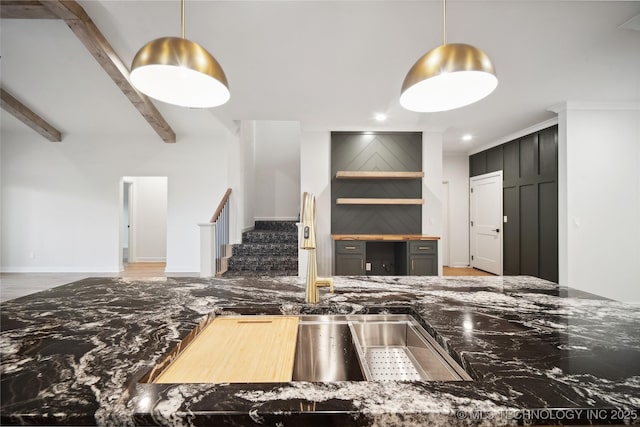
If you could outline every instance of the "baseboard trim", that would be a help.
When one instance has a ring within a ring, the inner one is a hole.
[[[130,261],[131,263],[148,262],[155,262],[159,263],[166,262],[166,257],[159,258],[149,257],[136,257],[135,261]]]
[[[196,275],[200,275],[200,271],[199,268],[195,269],[192,267],[166,267],[165,270],[165,275],[169,275],[173,273],[192,273]]]
[[[116,274],[120,272],[119,268],[108,267],[96,268],[74,267],[1,267],[0,272],[5,273],[89,273],[87,274],[94,273]]]

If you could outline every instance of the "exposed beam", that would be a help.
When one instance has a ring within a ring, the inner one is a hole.
[[[68,0],[44,0],[42,4],[64,21],[76,35],[115,83],[151,126],[166,143],[176,143],[176,135],[169,125],[147,96],[136,90],[129,81],[129,70],[115,52],[109,43],[85,11],[76,1]]]
[[[62,138],[61,132],[56,129],[42,118],[3,89],[0,88],[1,107],[31,128],[47,139],[52,142],[60,142]]]
[[[5,19],[59,19],[59,17],[53,13],[39,1],[35,0],[2,0],[0,3],[0,18]]]
[[[168,143],[176,143],[176,134],[148,97],[135,89],[129,81],[129,70],[115,52],[109,43],[85,11],[75,0],[44,0],[38,3],[58,19],[62,19],[69,27],[129,100],[162,139]],[[5,5],[21,4],[36,9],[32,1],[0,0],[0,6],[4,13]]]

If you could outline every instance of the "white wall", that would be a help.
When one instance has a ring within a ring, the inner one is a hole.
[[[302,202],[302,192],[308,192],[314,194],[316,198],[316,253],[319,276],[329,276],[333,274],[333,241],[331,237],[331,201],[330,136],[330,131],[313,132],[304,130],[301,135],[300,154],[300,181],[301,185],[298,204]],[[307,263],[307,251],[299,249],[299,275],[306,275]]]
[[[640,159],[640,105],[603,105],[570,102],[553,109],[559,113],[559,279],[560,286],[568,286],[614,299],[629,302],[640,302],[640,287],[638,283],[640,275]]]
[[[242,195],[243,201],[243,205],[240,214],[242,220],[241,229],[244,231],[250,229],[254,226],[255,216],[255,164],[256,160],[255,145],[255,121],[242,121],[240,129],[241,153],[241,165],[239,169],[242,173],[243,191]],[[241,235],[240,238],[237,242],[241,242]]]
[[[425,174],[423,181],[423,197],[425,202],[422,208],[422,234],[430,236],[435,236],[440,237],[443,230],[442,208],[443,198],[443,190],[442,186],[443,174],[443,135],[439,132],[423,132],[423,145],[422,149],[423,155],[423,170]],[[438,241],[438,274],[442,275],[443,256],[440,243]]]
[[[255,126],[255,198],[254,211],[256,219],[297,219],[300,209],[300,123],[293,121],[256,121]]]
[[[142,135],[91,135],[67,134],[61,143],[49,143],[30,130],[18,133],[2,132],[2,271],[46,272],[50,271],[115,272],[119,271],[122,189],[122,176],[168,176],[167,237],[167,272],[199,272],[199,232],[197,224],[208,220],[228,186],[227,163],[228,145],[238,144],[237,138],[205,112],[182,112],[190,115],[207,114],[209,126],[206,130],[178,133],[177,144],[165,144],[153,132]]]
[[[168,185],[166,177],[125,177],[124,181],[132,183],[130,190],[133,194],[132,207],[132,217],[131,232],[133,245],[130,254],[130,262],[162,262],[166,261],[167,246],[166,242],[167,230],[167,193]]]
[[[443,159],[443,181],[449,182],[449,265],[452,267],[469,267],[469,157],[466,155],[445,155]]]

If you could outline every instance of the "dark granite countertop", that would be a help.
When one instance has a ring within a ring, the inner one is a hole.
[[[91,278],[1,304],[1,424],[198,425],[376,425],[380,426],[562,424],[640,424],[640,307],[557,287],[552,283],[529,277],[336,277],[334,295],[322,293],[319,306],[305,305],[303,278],[205,280],[196,278],[144,280],[108,278]],[[454,358],[463,365],[475,381],[457,382],[363,382],[256,384],[192,384],[182,385],[138,383],[151,367],[210,312],[255,314],[372,313],[412,313]]]

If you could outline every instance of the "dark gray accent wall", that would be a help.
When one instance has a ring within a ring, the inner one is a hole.
[[[529,275],[546,279],[554,282],[558,282],[558,231],[557,172],[558,168],[557,141],[557,125],[470,156],[470,177],[503,169],[503,211],[508,221],[503,227],[504,236],[503,251],[504,256],[503,265],[505,275]]]
[[[331,170],[332,178],[331,185],[332,197],[331,226],[332,234],[421,234],[422,205],[336,205],[336,198],[422,198],[422,179],[336,179],[336,171],[422,171],[422,133],[379,133],[369,134],[349,132],[331,132]]]

